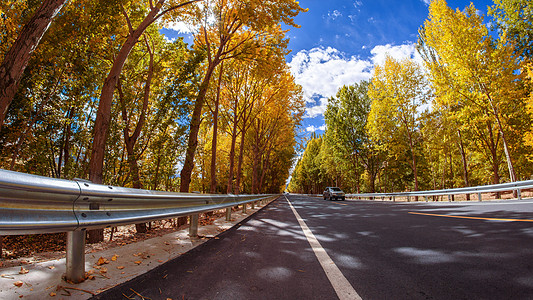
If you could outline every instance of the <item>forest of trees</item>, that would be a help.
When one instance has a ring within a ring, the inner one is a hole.
[[[51,0],[3,1],[0,5],[0,57],[4,58],[0,67],[0,168],[65,179],[81,178],[112,185],[168,191],[227,193],[278,193],[283,189],[295,154],[295,131],[301,120],[304,107],[301,89],[290,74],[285,59],[288,41],[280,25],[297,26],[292,19],[303,10],[294,0],[265,1],[206,0],[202,1],[166,0],[131,1],[127,0]],[[172,41],[164,37],[162,28],[174,22],[183,22],[193,31],[194,43],[188,46],[181,37]]]
[[[430,5],[428,18],[420,29],[417,49],[423,61],[422,66],[412,59],[397,60],[388,56],[383,64],[376,66],[371,80],[340,88],[336,96],[331,98],[325,113],[326,131],[322,136],[313,135],[296,165],[289,187],[290,192],[321,193],[325,186],[339,186],[348,192],[392,192],[461,187],[530,179],[533,174],[533,90],[533,2],[526,0],[494,0],[494,4],[489,10],[491,25],[485,24],[485,17],[472,4],[462,10],[452,10],[444,0],[433,0]]]
[[[283,189],[295,156],[296,132],[305,108],[301,88],[290,73],[286,61],[288,39],[281,25],[297,27],[293,18],[304,11],[295,0],[266,1],[208,0],[43,0],[21,0],[0,2],[0,92],[0,168],[32,174],[69,179],[80,178],[103,184],[166,191],[217,193],[280,193]],[[178,22],[192,30],[193,44],[187,45],[182,37],[171,41],[163,34],[168,26]],[[93,230],[89,232],[89,242],[102,241],[103,230]],[[146,231],[145,224],[137,224],[137,232]]]

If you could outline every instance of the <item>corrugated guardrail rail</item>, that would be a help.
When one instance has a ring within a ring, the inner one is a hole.
[[[66,279],[75,282],[81,282],[85,275],[84,264],[85,230],[122,225],[140,223],[183,216],[193,216],[196,222],[199,213],[232,207],[258,201],[273,199],[279,195],[225,195],[177,193],[127,188],[96,184],[81,180],[66,180],[32,175],[0,169],[0,235],[9,235],[43,233],[67,232],[67,270]],[[227,209],[227,214],[231,214],[231,209]],[[191,224],[192,228],[198,224]]]
[[[346,194],[346,197],[355,198],[366,198],[372,200],[378,198],[392,198],[393,200],[397,197],[423,197],[427,203],[429,196],[448,196],[448,200],[450,200],[451,195],[472,194],[478,194],[478,200],[481,201],[483,193],[491,193],[509,191],[516,191],[518,199],[521,199],[521,190],[528,189],[533,189],[533,180],[528,180],[526,181],[521,181],[499,184],[471,187],[470,187],[436,190],[432,190],[408,192],[384,193],[370,193]]]

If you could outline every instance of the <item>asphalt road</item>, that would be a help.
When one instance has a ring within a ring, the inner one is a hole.
[[[335,265],[346,280],[362,299],[533,299],[533,200],[499,202],[405,203],[359,201],[325,201],[319,198],[291,195],[287,198],[333,262],[325,266]],[[338,299],[337,293],[317,257],[311,246],[285,197],[281,197],[239,225],[183,255],[145,274],[94,297],[94,299],[126,299],[123,295],[159,299]]]

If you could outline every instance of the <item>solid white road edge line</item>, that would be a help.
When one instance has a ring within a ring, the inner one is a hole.
[[[362,299],[358,294],[333,261],[308,227],[286,196],[285,197],[287,201],[306,237],[318,260],[325,272],[336,293],[340,300],[349,300]]]

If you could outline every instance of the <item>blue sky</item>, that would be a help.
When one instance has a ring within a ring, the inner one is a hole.
[[[309,137],[313,131],[321,135],[325,130],[324,113],[329,98],[336,95],[337,90],[344,85],[348,85],[370,79],[375,65],[382,63],[387,54],[397,58],[409,57],[419,59],[415,50],[418,30],[427,18],[430,0],[301,0],[300,6],[308,8],[308,12],[299,14],[294,20],[301,28],[284,27],[291,30],[288,32],[290,53],[286,58],[296,82],[302,86],[306,103],[306,112],[298,138]],[[181,23],[174,23],[161,31],[170,39],[180,36],[185,36],[185,41],[191,44],[190,30]],[[493,5],[492,0],[472,0],[475,6],[482,14],[487,15],[487,6]],[[448,6],[462,10],[472,1],[464,0],[448,0]]]
[[[301,28],[291,28],[288,34],[290,40],[289,47],[292,51],[286,58],[298,84],[302,85],[306,100],[306,113],[302,126],[301,138],[315,132],[322,135],[324,129],[324,111],[329,97],[334,96],[340,87],[364,80],[370,79],[374,65],[381,63],[387,53],[397,58],[406,57],[418,58],[415,51],[418,30],[427,18],[429,0],[303,0],[299,5],[310,10],[296,17],[295,21]],[[486,15],[488,6],[494,4],[490,0],[472,0],[478,11]],[[471,3],[464,0],[448,1],[448,6],[462,10]]]

